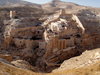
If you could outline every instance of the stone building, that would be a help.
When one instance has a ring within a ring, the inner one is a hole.
[[[16,17],[16,11],[10,11],[10,18],[12,19]]]
[[[72,56],[75,55],[77,50],[76,51],[76,47],[81,45],[82,39],[82,37],[85,31],[85,29],[79,19],[76,15],[69,14],[65,14],[67,13],[63,10],[58,11],[56,14],[55,14],[51,16],[44,22],[42,26],[45,28],[46,28],[44,34],[44,38],[47,44],[46,45],[46,52],[44,56],[44,58],[46,62],[46,63],[51,64],[51,63],[55,64],[53,62],[55,61],[60,62],[60,60],[62,61],[61,57],[59,57],[61,55],[64,55],[62,54],[66,53],[66,55],[68,54]],[[68,57],[69,56],[61,56],[64,58],[62,59],[67,59]],[[57,58],[57,53],[59,56]],[[55,58],[50,58],[53,57]],[[51,61],[52,59],[52,63]],[[58,59],[55,59],[56,58]]]
[[[22,55],[25,55],[22,57],[29,57],[33,58],[32,61],[34,61],[35,66],[38,62],[39,64],[37,65],[43,66],[42,62],[43,63],[47,65],[47,68],[51,66],[59,65],[60,63],[64,61],[64,60],[76,55],[78,50],[77,51],[77,47],[80,47],[82,41],[82,37],[85,31],[85,29],[79,19],[76,15],[68,14],[63,10],[61,10],[59,11],[47,18],[47,20],[43,22],[42,26],[31,26],[29,27],[25,25],[22,25],[22,27],[20,27],[21,24],[19,19],[14,19],[16,20],[11,21],[10,26],[9,24],[6,28],[5,34],[5,38],[9,36],[9,37],[13,38],[9,41],[13,42],[13,45],[15,45],[15,48],[21,49]],[[7,42],[8,44],[10,43],[8,42]],[[11,45],[10,47],[12,47]]]

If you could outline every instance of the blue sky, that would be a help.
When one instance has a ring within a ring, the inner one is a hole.
[[[61,0],[67,2],[72,2],[82,5],[95,7],[100,7],[100,0]],[[39,4],[43,4],[51,1],[53,0],[25,0],[27,1]]]

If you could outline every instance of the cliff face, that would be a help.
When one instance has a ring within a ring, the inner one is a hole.
[[[57,72],[62,70],[66,70],[64,69],[68,70],[72,69],[75,68],[73,69],[81,68],[87,66],[91,66],[89,65],[94,64],[98,61],[100,61],[100,54],[99,56],[100,52],[99,50],[100,50],[98,47],[97,49],[95,49],[91,51],[86,51],[82,53],[82,55],[75,57],[72,58],[63,62],[60,67],[60,68],[57,69],[52,72]],[[81,58],[82,58],[82,59],[81,60]]]
[[[80,75],[80,71],[83,75],[91,74],[89,75],[99,75],[99,71],[100,71],[99,67],[100,55],[100,48],[99,50],[100,44],[100,16],[98,11],[93,8],[90,9],[89,7],[81,6],[71,3],[66,3],[58,0],[54,0],[53,2],[42,5],[42,9],[40,4],[39,6],[36,5],[32,6],[25,6],[19,7],[21,6],[15,7],[9,7],[0,8],[1,12],[0,13],[0,29],[1,27],[0,34],[0,59],[1,57],[0,61],[0,70],[1,75],[5,73],[10,74],[24,74],[24,71],[26,75],[28,74],[33,75],[41,75],[41,73],[33,73],[36,72],[49,72],[53,71],[53,73],[48,73],[51,75],[61,75],[63,70],[64,74]],[[9,3],[15,3],[13,1]],[[95,67],[94,66],[95,63],[97,63]],[[31,72],[27,70],[35,71]],[[54,71],[55,68],[59,68],[55,70]],[[90,50],[91,51],[86,51],[86,50]],[[14,71],[12,70],[16,70],[16,72]],[[48,10],[49,8],[50,12]],[[55,11],[58,10],[60,11]],[[79,57],[74,57],[77,56]]]
[[[61,10],[59,11],[58,11],[54,14],[48,17],[43,23],[39,25],[35,25],[36,21],[38,22],[40,20],[34,19],[35,23],[32,22],[33,18],[28,18],[12,19],[5,23],[8,26],[5,26],[4,37],[4,41],[2,45],[2,48],[6,50],[13,56],[18,56],[19,59],[25,60],[27,61],[36,68],[37,71],[47,72],[51,72],[54,68],[59,67],[63,61],[71,58],[80,54],[85,50],[88,49],[92,49],[96,48],[100,46],[100,42],[97,43],[97,41],[100,41],[99,38],[99,32],[94,32],[97,34],[94,34],[90,29],[87,33],[87,28],[84,23],[84,26],[81,21],[81,16],[79,14],[79,16],[71,14],[66,14],[66,12],[65,10]],[[95,28],[98,30],[100,29]],[[17,58],[14,59],[18,60]],[[89,33],[90,31],[90,35]],[[16,55],[15,53],[16,51]],[[92,36],[93,35],[95,36]]]
[[[60,68],[57,68],[59,69],[54,71],[54,72],[45,74],[43,73],[38,73],[30,71],[29,70],[16,67],[8,63],[3,60],[0,59],[0,75],[5,75],[9,74],[10,75],[14,74],[15,75],[20,75],[18,74],[23,75],[21,74],[28,75],[62,75],[60,74],[71,75],[69,74],[74,75],[88,75],[86,74],[91,75],[100,75],[100,61],[96,62],[96,60],[100,59],[98,53],[99,50],[100,52],[100,49],[94,49],[97,51],[92,51],[94,50],[87,52],[86,51],[83,55],[82,54],[80,58],[80,56],[66,61],[62,64]],[[86,55],[85,58],[87,61],[83,61],[81,58],[82,56],[83,58],[85,54]],[[80,61],[85,63],[82,65],[79,60],[82,60]],[[89,56],[92,56],[94,60],[90,60],[93,59]],[[77,68],[75,68],[76,64],[77,64]],[[81,67],[78,67],[80,63]],[[67,67],[70,68],[68,71]],[[67,61],[71,62],[69,63],[69,65]],[[87,64],[84,62],[89,62]],[[71,64],[74,63],[75,65]],[[91,55],[92,52],[93,55]],[[90,59],[86,59],[89,58],[90,57]],[[69,66],[72,65],[74,66]],[[89,66],[86,66],[87,65]]]

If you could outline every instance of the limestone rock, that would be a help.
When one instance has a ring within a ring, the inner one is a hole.
[[[72,58],[63,62],[60,67],[61,68],[59,68],[53,71],[59,71],[67,69],[67,70],[71,69],[75,69],[83,67],[93,65],[91,64],[95,64],[95,63],[100,61],[100,48],[97,49],[88,51],[86,51],[83,53],[81,53],[83,54],[77,57]]]
[[[62,70],[58,72],[59,71],[52,73],[46,73],[48,74],[44,73],[38,73],[27,70],[26,69],[18,68],[8,63],[6,63],[2,61],[0,61],[0,75],[12,75],[10,74],[19,75],[24,75],[22,74],[27,75],[64,75],[62,74],[69,75],[81,75],[79,74],[83,75],[87,75],[85,74],[92,75],[99,75],[100,73],[100,68],[99,70],[100,66],[100,62],[98,62],[95,64],[89,66],[76,69],[72,70],[74,69],[68,70]]]
[[[11,55],[5,54],[0,54],[0,58],[4,59],[10,62],[14,59],[13,58]]]
[[[26,69],[18,68],[18,67],[13,66],[12,64],[9,64],[10,63],[4,62],[4,61],[0,61],[0,75],[11,75],[11,74],[18,75],[20,74],[28,75],[29,73],[30,75],[34,75],[34,74],[37,75],[37,74],[39,75],[38,73],[33,72]],[[21,64],[19,63],[19,64]],[[29,66],[28,66],[30,68]],[[41,74],[40,74],[41,75]]]
[[[34,71],[35,69],[35,68],[31,66],[33,65],[30,65],[27,61],[23,60],[17,60],[10,62],[15,66],[19,68],[30,70]]]

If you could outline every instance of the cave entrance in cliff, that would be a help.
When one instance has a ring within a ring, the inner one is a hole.
[[[43,38],[37,37],[33,37],[29,40],[41,40]]]

